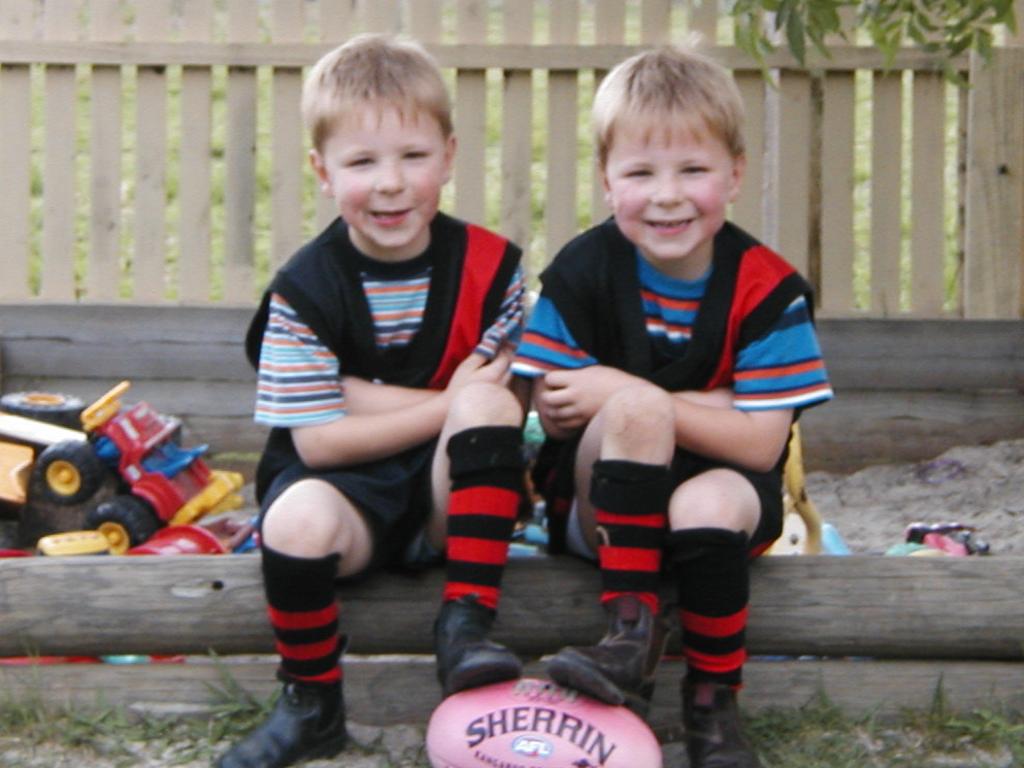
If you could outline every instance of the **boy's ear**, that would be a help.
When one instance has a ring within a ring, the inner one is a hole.
[[[457,148],[457,140],[454,133],[449,135],[445,143],[444,158],[444,170],[443,183],[447,183],[451,180],[454,166],[454,160]]]
[[[739,155],[733,159],[733,164],[731,186],[729,196],[729,202],[734,202],[737,198],[741,190],[746,167],[746,155]]]
[[[315,149],[311,149],[308,156],[311,166],[319,180],[322,192],[329,197],[330,194],[330,188],[328,172],[322,155]]]

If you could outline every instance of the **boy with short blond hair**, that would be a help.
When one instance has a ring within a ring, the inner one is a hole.
[[[487,638],[500,598],[501,578],[523,488],[522,405],[509,389],[511,349],[521,333],[523,286],[519,248],[496,234],[438,212],[441,189],[450,176],[455,148],[447,93],[437,65],[418,44],[379,35],[363,35],[327,54],[311,69],[304,86],[301,109],[312,139],[311,162],[323,192],[335,202],[339,216],[276,273],[250,326],[245,348],[259,375],[255,420],[272,428],[257,471],[263,578],[284,690],[268,719],[218,760],[220,768],[274,768],[339,752],[347,742],[335,582],[383,568],[419,568],[447,558],[447,580],[433,633],[443,694],[519,676],[522,664],[511,651]]]
[[[666,47],[633,56],[612,70],[596,92],[593,116],[601,178],[612,217],[570,241],[541,275],[542,287],[512,368],[516,374],[533,379],[533,400],[548,436],[536,476],[547,501],[553,546],[599,562],[602,580],[601,601],[609,616],[608,634],[594,647],[567,647],[552,657],[548,669],[553,680],[608,702],[647,710],[666,633],[658,594],[664,554],[675,580],[688,671],[681,688],[690,764],[694,768],[755,768],[761,762],[740,731],[735,694],[741,682],[749,585],[748,564],[782,532],[782,472],[791,425],[801,410],[832,397],[812,323],[810,286],[781,257],[726,220],[726,208],[738,196],[745,166],[741,98],[727,70],[687,48]]]

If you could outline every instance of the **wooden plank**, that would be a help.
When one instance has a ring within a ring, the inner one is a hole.
[[[811,409],[801,417],[805,462],[808,471],[821,470],[847,474],[870,465],[927,461],[958,445],[983,445],[1002,440],[1019,439],[1024,432],[1024,394],[1011,391],[984,392],[863,390],[842,389],[835,400],[822,407]]]
[[[253,309],[213,307],[200,308],[154,307],[131,305],[70,305],[0,304],[0,324],[6,376],[49,376],[82,377],[124,375],[154,378],[165,376],[203,380],[247,380],[249,372],[241,344]],[[839,389],[930,391],[1024,390],[1024,324],[1018,321],[898,320],[821,319],[817,329],[832,382]]]
[[[29,282],[31,186],[31,77],[28,65],[11,65],[4,62],[0,69],[0,137],[0,173],[5,181],[0,187],[0,229],[4,234],[4,247],[0,249],[0,271],[5,277],[0,283],[0,300],[18,300],[30,296]],[[11,39],[32,37],[32,0],[11,0],[0,15],[0,36]]]
[[[209,301],[211,292],[211,258],[212,124],[212,74],[209,67],[183,66],[181,78],[181,115],[179,198],[180,206],[178,239],[180,245],[178,279],[178,288],[181,299],[191,303]],[[187,0],[181,16],[183,39],[198,42],[207,41],[212,37],[213,19],[212,4],[205,0]]]
[[[73,266],[75,245],[76,131],[77,98],[75,68],[61,65],[47,68],[44,76],[45,102],[44,112],[45,130],[43,168],[43,217],[41,246],[42,256],[40,297],[54,300],[71,300],[75,295]],[[66,40],[76,38],[75,3],[71,0],[54,0],[44,6],[44,33],[47,37]]]
[[[375,0],[363,4],[363,10],[365,14],[365,27],[368,32],[398,33],[400,29],[401,13],[399,0]]]
[[[92,116],[91,145],[90,233],[86,295],[92,300],[111,300],[117,298],[120,279],[121,196],[122,172],[122,80],[120,68],[97,66],[91,70],[91,112]],[[118,0],[94,0],[90,8],[92,38],[98,40],[120,40],[126,29]]]
[[[753,567],[748,647],[752,654],[875,656],[883,658],[1021,660],[1024,656],[1024,615],[1018,609],[1024,557],[904,558],[876,556],[760,558]],[[264,611],[259,557],[241,555],[147,558],[17,558],[0,561],[0,618],[6,631],[0,637],[0,654],[87,655],[106,653],[271,653],[273,639]],[[513,558],[507,569],[495,638],[527,656],[548,653],[567,644],[588,643],[601,636],[605,621],[597,600],[599,572],[574,558]],[[433,648],[429,628],[436,612],[443,582],[443,568],[416,575],[372,579],[340,588],[342,630],[350,634],[352,653],[429,653]],[[146,606],[146,622],[138,622],[140,603]]]
[[[225,149],[225,181],[224,196],[225,220],[224,297],[228,302],[250,302],[254,291],[253,277],[255,186],[255,162],[258,92],[257,76],[254,67],[233,67],[228,70],[227,99],[228,140]],[[228,36],[231,41],[239,43],[253,42],[259,39],[258,18],[259,8],[255,0],[228,0],[229,25]]]
[[[486,217],[486,89],[486,71],[482,68],[465,69],[459,68],[455,78],[455,132],[459,142],[454,171],[455,191],[454,211],[457,216],[471,222],[484,224]],[[487,3],[482,0],[460,0],[457,4],[457,33],[459,41],[478,42],[487,38]]]
[[[777,189],[766,192],[778,199],[774,224],[766,224],[766,237],[793,266],[804,275],[808,275],[809,243],[810,131],[811,123],[810,79],[806,74],[782,72],[778,86]]]
[[[302,82],[302,70],[297,68],[276,68],[272,73],[271,204],[271,270],[276,269],[300,247],[304,241],[302,213],[302,175],[304,168],[304,138],[300,109]],[[300,0],[275,0],[273,7],[273,39],[283,41],[302,41],[305,23],[304,3]]]
[[[577,127],[578,71],[550,69],[548,73],[547,138],[547,170],[545,208],[546,250],[549,259],[578,232],[577,215]],[[566,43],[578,40],[579,14],[579,0],[554,0],[550,12],[550,34],[552,42]]]
[[[853,218],[855,81],[852,74],[834,73],[825,76],[823,80],[822,150],[821,173],[821,261],[820,309],[823,316],[840,316],[854,311],[853,281],[854,243]]]
[[[267,66],[295,67],[309,65],[341,41],[337,37],[330,43],[277,44],[256,42],[185,44],[175,41],[157,44],[41,41],[0,40],[0,62],[18,64],[38,63],[161,66],[183,65],[248,67]],[[499,68],[562,69],[608,69],[623,59],[649,47],[641,44],[577,45],[511,44],[469,42],[432,44],[427,47],[444,67],[463,69]],[[801,66],[782,45],[776,52],[765,55],[765,66],[788,71],[851,71],[863,69],[881,72],[893,70],[940,71],[947,62],[956,70],[964,72],[968,70],[968,57],[960,56],[949,61],[942,55],[907,47],[897,52],[891,62],[871,46],[835,46],[827,59],[812,49],[808,53],[805,66]],[[760,72],[761,64],[733,46],[707,46],[703,50],[721,61],[730,69]]]
[[[969,108],[966,207],[966,255],[964,281],[964,307],[966,317],[1024,317],[1024,185],[1020,182],[1024,167],[1024,101],[1021,91],[1020,74],[1024,67],[1024,47],[996,49],[989,63],[972,65],[971,88],[968,97]]]
[[[136,134],[134,216],[134,246],[132,271],[135,299],[141,301],[158,301],[164,299],[167,279],[166,248],[166,213],[167,203],[166,180],[166,160],[168,144],[167,125],[167,79],[164,67],[140,67],[137,72],[136,87]],[[167,0],[142,4],[137,10],[136,34],[140,40],[147,42],[164,41],[168,36],[170,25],[170,9]]]
[[[671,0],[642,0],[641,7],[641,42],[649,46],[667,43],[670,37],[671,29],[671,17],[672,5]]]
[[[320,22],[319,27],[321,39],[325,44],[320,52],[301,64],[312,64],[323,54],[344,42],[355,30],[355,7],[351,0],[323,0],[319,3],[320,13]],[[338,216],[338,209],[334,200],[320,189],[319,183],[314,184],[316,199],[315,229],[318,233]]]
[[[871,307],[874,312],[886,318],[900,313],[902,218],[901,182],[902,132],[902,84],[897,73],[876,75],[873,80],[872,97],[871,228]]]
[[[717,39],[719,12],[718,3],[714,0],[703,0],[701,3],[689,3],[689,29],[700,34],[703,41],[707,44],[714,44]]]
[[[595,46],[620,45],[625,41],[625,4],[614,0],[595,0]],[[606,202],[601,170],[598,163],[596,147],[594,147],[591,193],[590,197],[591,213],[590,222],[594,224],[607,218],[610,212]],[[608,66],[594,68],[594,87],[595,91],[608,70],[617,61]],[[554,255],[554,250],[547,254],[549,258]]]
[[[763,237],[764,224],[763,220],[765,167],[765,81],[761,73],[747,73],[737,72],[734,76],[744,104],[745,118],[744,136],[746,145],[746,166],[741,193],[732,207],[731,219],[757,239]]]
[[[502,234],[521,246],[525,251],[524,268],[529,269],[531,262],[529,251],[531,241],[532,131],[532,73],[527,70],[503,70],[501,155],[501,199],[500,230]],[[507,42],[531,42],[533,35],[534,4],[532,0],[504,4],[504,35]]]
[[[1012,662],[923,662],[848,660],[750,660],[744,668],[745,683],[739,702],[747,715],[813,705],[823,696],[850,717],[870,717],[883,724],[913,710],[926,711],[932,707],[939,689],[948,712],[965,714],[1000,706],[1011,712],[1024,709],[1024,666]],[[133,713],[171,716],[212,714],[217,705],[237,700],[231,691],[237,687],[262,702],[277,691],[276,659],[258,657],[189,657],[182,663],[134,664],[74,664],[0,668],[0,687],[13,699],[28,699],[52,706],[72,705],[86,711],[96,706],[124,708]],[[345,695],[350,721],[368,725],[425,724],[440,699],[433,656],[373,657],[345,656]],[[663,741],[678,740],[679,710],[678,681],[684,671],[682,662],[667,659],[660,666],[648,721]],[[541,662],[528,662],[524,675],[545,680],[545,669]]]
[[[938,317],[944,313],[946,286],[945,276],[946,244],[945,240],[946,80],[941,74],[915,73],[913,81],[912,188],[911,201],[911,312],[916,316]]]

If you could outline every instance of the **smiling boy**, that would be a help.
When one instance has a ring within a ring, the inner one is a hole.
[[[303,90],[303,116],[312,138],[311,163],[324,194],[333,199],[339,216],[276,273],[250,326],[245,347],[259,374],[255,420],[271,428],[256,476],[264,586],[284,687],[268,719],[218,760],[220,768],[274,768],[339,752],[347,742],[335,580],[366,575],[384,567],[419,568],[447,558],[447,578],[434,631],[439,678],[444,694],[519,676],[522,664],[512,651],[487,639],[500,596],[501,579],[522,490],[521,403],[509,390],[511,347],[521,334],[523,285],[519,248],[498,235],[438,212],[441,189],[449,179],[456,147],[447,92],[436,64],[418,44],[377,35],[363,35],[326,54],[309,72]]]
[[[761,763],[741,733],[735,700],[746,655],[744,639],[749,588],[748,561],[765,550],[782,530],[782,472],[791,425],[801,410],[832,397],[811,319],[811,289],[787,262],[725,218],[740,189],[745,167],[741,98],[727,70],[691,50],[667,47],[634,56],[611,71],[595,94],[593,119],[601,178],[612,217],[566,244],[541,276],[542,289],[513,364],[514,373],[532,379],[534,403],[548,437],[535,478],[547,501],[553,546],[599,562],[602,582],[601,602],[608,614],[608,632],[596,646],[564,648],[549,661],[549,674],[557,682],[604,700],[646,712],[666,634],[658,595],[664,555],[675,582],[688,671],[682,683],[683,716],[692,768],[750,768]]]

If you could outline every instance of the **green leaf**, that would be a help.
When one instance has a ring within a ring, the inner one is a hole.
[[[802,66],[805,62],[806,58],[806,51],[805,30],[803,21],[799,15],[795,13],[790,13],[786,26],[786,31],[787,41],[790,49]]]

